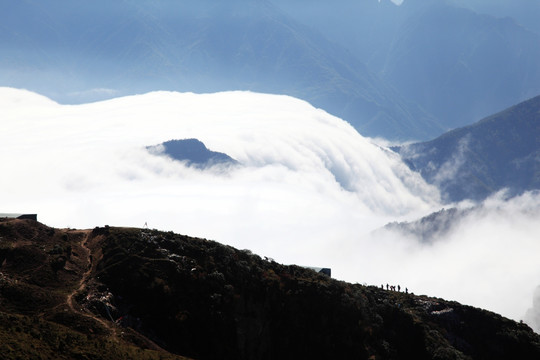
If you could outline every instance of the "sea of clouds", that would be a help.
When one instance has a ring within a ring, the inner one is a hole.
[[[0,146],[2,157],[0,184],[1,212],[37,213],[40,221],[50,226],[88,228],[105,225],[142,227],[146,223],[152,228],[211,239],[272,258],[281,263],[331,267],[334,277],[347,281],[378,285],[389,283],[412,291],[446,298],[489,309],[517,320],[524,319],[534,326],[533,292],[540,282],[540,267],[537,260],[540,249],[540,194],[531,192],[509,200],[499,193],[473,209],[441,238],[430,244],[423,244],[416,239],[393,231],[375,231],[391,221],[411,221],[443,208],[438,191],[408,169],[393,152],[360,135],[347,123],[300,100],[285,96],[238,92],[203,94],[158,92],[81,105],[60,105],[42,96],[23,90],[0,88]],[[211,150],[226,153],[241,164],[236,166],[217,166],[204,170],[187,167],[183,163],[150,153],[145,148],[168,140],[197,138]],[[455,206],[465,207],[473,205],[464,203]]]

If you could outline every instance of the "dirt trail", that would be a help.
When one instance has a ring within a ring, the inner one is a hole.
[[[117,341],[117,329],[114,323],[105,320],[99,317],[77,304],[74,298],[78,293],[84,291],[86,287],[88,279],[89,279],[94,267],[94,258],[91,250],[88,246],[88,241],[92,230],[82,230],[76,232],[83,233],[83,237],[80,243],[81,248],[85,254],[81,255],[86,259],[87,269],[84,273],[79,282],[78,287],[69,294],[66,299],[66,303],[71,311],[83,316],[94,320],[99,323],[105,328],[110,331],[113,340]]]
[[[125,330],[119,329],[114,322],[106,320],[81,307],[75,300],[74,298],[78,293],[82,292],[86,289],[87,283],[96,267],[102,255],[98,250],[98,254],[93,254],[91,248],[88,246],[92,230],[77,230],[73,233],[82,233],[83,237],[79,244],[84,253],[81,257],[84,257],[87,269],[82,276],[79,282],[78,287],[69,294],[66,299],[66,303],[71,311],[85,317],[92,319],[100,324],[109,331],[113,340],[118,342],[123,336]],[[134,332],[137,338],[145,344],[147,348],[162,352],[167,352],[153,341],[138,332]]]

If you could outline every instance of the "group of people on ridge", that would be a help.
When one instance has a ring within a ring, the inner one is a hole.
[[[386,284],[386,290],[395,291],[396,291],[396,286],[392,285]],[[397,291],[400,292],[401,290],[401,289],[400,285],[397,285]],[[405,288],[405,293],[408,294],[408,288]],[[384,285],[381,285],[381,289],[385,290],[384,289]]]

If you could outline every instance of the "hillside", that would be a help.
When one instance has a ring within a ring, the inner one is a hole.
[[[540,337],[523,324],[519,324],[492,313],[449,301],[338,281],[299,266],[286,266],[212,241],[145,229],[103,227],[92,230],[51,229],[35,221],[3,219],[0,223],[0,317],[10,320],[0,322],[0,350],[5,359],[46,357],[59,359],[80,358],[181,359],[174,353],[197,359],[355,358],[364,359],[537,359],[540,355]]]
[[[480,121],[472,125],[451,131],[429,142],[419,143],[395,148],[412,170],[418,171],[427,182],[437,185],[448,201],[457,201],[465,199],[480,200],[501,189],[508,188],[511,195],[529,190],[540,189],[540,95]]]
[[[109,320],[98,317],[84,308],[78,303],[79,295],[93,279],[95,275],[95,264],[96,248],[89,249],[96,239],[88,231],[52,229],[32,220],[18,220],[0,219],[0,351],[3,359],[185,359],[164,351],[147,339],[131,330],[118,328]]]

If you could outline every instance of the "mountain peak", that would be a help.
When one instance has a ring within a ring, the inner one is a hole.
[[[192,166],[200,168],[205,168],[220,164],[237,164],[237,162],[229,156],[223,153],[211,151],[202,142],[197,139],[191,138],[193,139],[173,140],[167,141],[161,144],[147,147],[150,152],[156,154],[164,154],[176,160],[184,162],[189,166]]]

